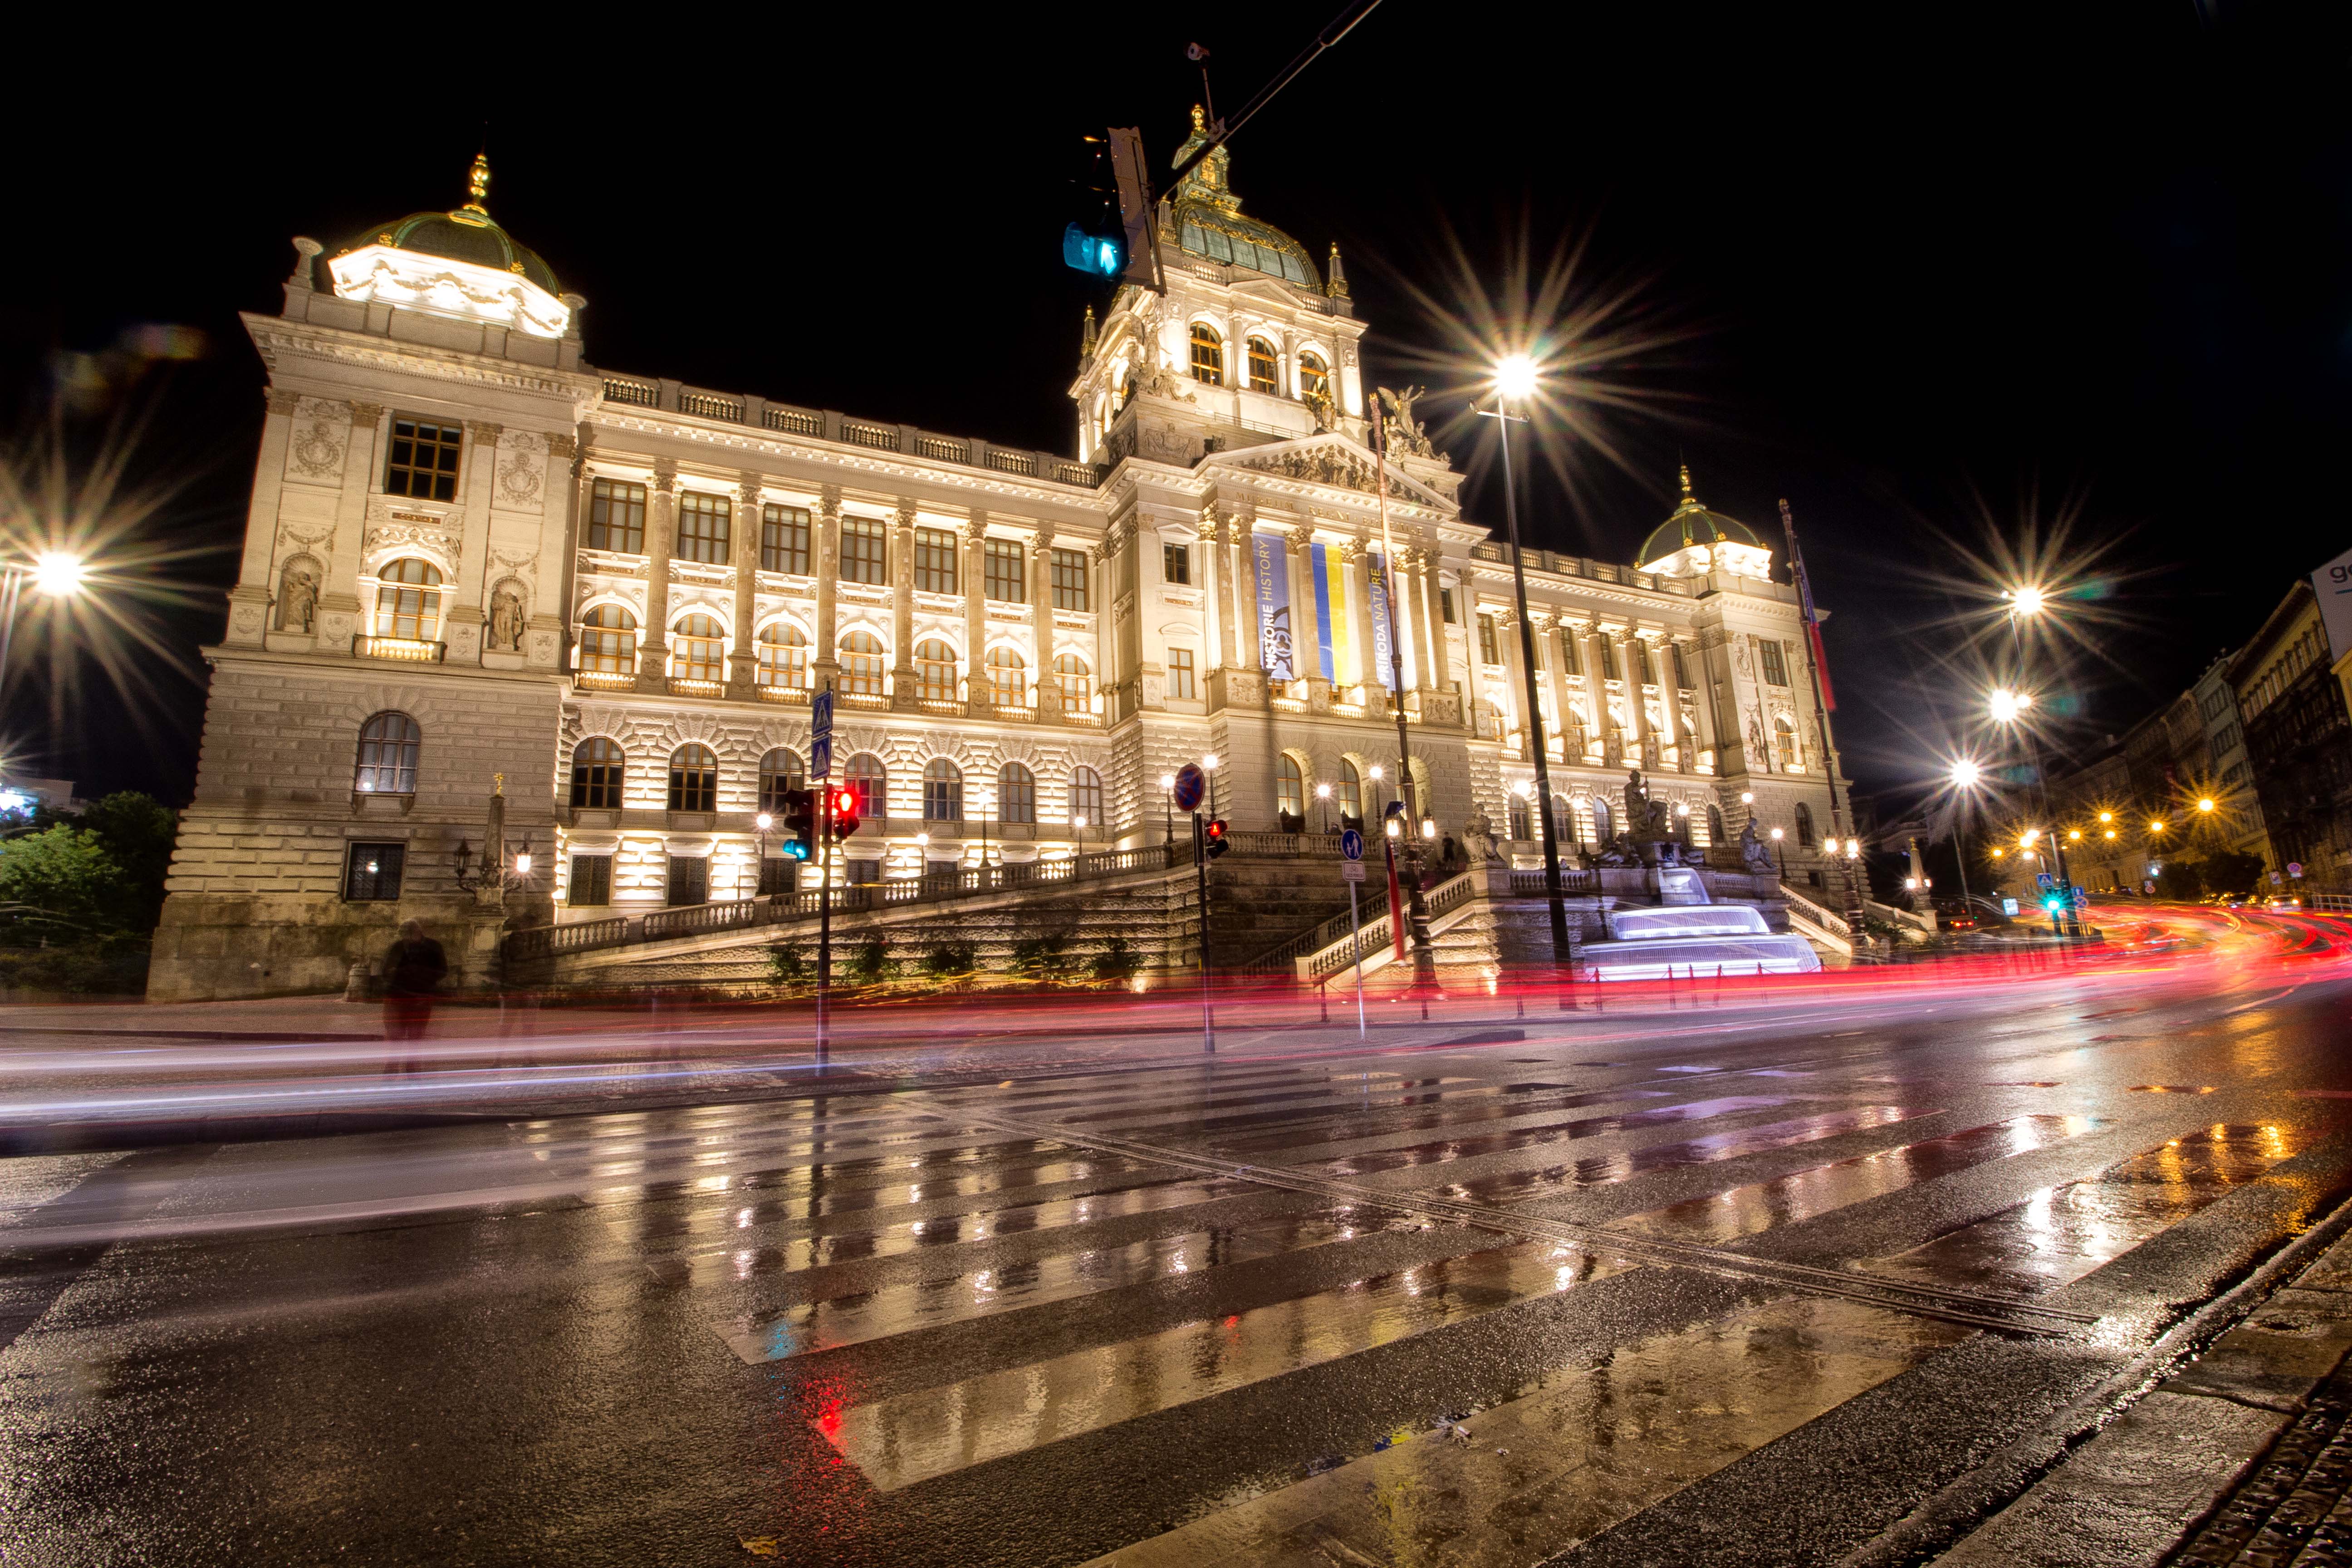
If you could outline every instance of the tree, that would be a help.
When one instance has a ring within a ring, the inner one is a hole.
[[[2199,861],[2173,859],[2165,862],[2157,879],[2160,895],[2168,899],[2185,901],[2198,899],[2204,889],[2204,880]]]
[[[159,921],[170,862],[176,837],[178,814],[145,794],[125,791],[110,795],[86,807],[77,826],[95,837],[121,870],[112,913],[120,930],[150,932]]]
[[[2265,865],[2259,857],[2224,849],[2208,856],[2199,863],[2198,869],[2208,891],[2222,893],[2253,893],[2259,889],[2265,872]]]
[[[97,836],[63,824],[0,842],[0,900],[18,907],[5,914],[9,925],[20,927],[25,945],[119,930],[123,871]]]

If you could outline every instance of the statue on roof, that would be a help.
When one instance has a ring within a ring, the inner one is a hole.
[[[1400,390],[1381,387],[1376,389],[1384,415],[1385,432],[1392,454],[1433,458],[1436,454],[1423,426],[1415,419],[1413,411],[1418,402],[1427,395],[1424,387],[1409,387]]]

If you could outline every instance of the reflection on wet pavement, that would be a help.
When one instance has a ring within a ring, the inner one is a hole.
[[[2017,1155],[2095,1131],[2101,1124],[2089,1117],[2026,1115],[1683,1202],[1618,1222],[1625,1227],[1685,1240],[1720,1243],[1853,1205],[1991,1160]]]
[[[2296,1153],[2316,1138],[2316,1131],[2284,1126],[2229,1124],[2210,1127],[2138,1155],[2091,1179],[2042,1189],[2014,1207],[1894,1258],[1864,1266],[1871,1270],[1960,1288],[2030,1295],[2081,1278]]]
[[[819,1428],[877,1489],[884,1491],[1360,1352],[1614,1273],[1629,1266],[1591,1259],[1570,1248],[1530,1243],[1448,1258],[1242,1312],[850,1408]]]
[[[1399,1434],[1393,1446],[1097,1559],[1098,1568],[1187,1568],[1224,1560],[1266,1565],[1367,1561],[1403,1568],[1514,1568],[1569,1549],[1904,1371],[1969,1331],[1843,1300],[1787,1300],[1673,1333],[1645,1338],[1547,1373],[1508,1402],[1467,1415],[1472,1441],[1456,1443],[1431,1426]]]
[[[1478,1137],[1449,1140],[1329,1162],[1329,1171],[1338,1175],[1361,1175],[1401,1167],[1436,1163],[1551,1142],[1601,1136],[1683,1121],[1702,1121],[1748,1110],[1774,1108],[1790,1103],[1785,1096],[1740,1096],[1695,1101],[1613,1115],[1553,1123]]]
[[[1884,1106],[1870,1106],[1750,1127],[1669,1144],[1591,1157],[1569,1164],[1475,1180],[1444,1189],[1449,1194],[1472,1200],[1500,1203],[1520,1201],[1560,1188],[1613,1184],[1653,1171],[1715,1162],[1795,1145],[1894,1123],[1937,1112]]]
[[[1254,1259],[1307,1249],[1391,1229],[1419,1229],[1419,1223],[1383,1213],[1365,1214],[1345,1209],[1312,1216],[1285,1215],[1251,1225],[1150,1238],[1126,1246],[1065,1253],[963,1275],[805,1302],[750,1321],[717,1325],[732,1349],[747,1363],[777,1360]]]

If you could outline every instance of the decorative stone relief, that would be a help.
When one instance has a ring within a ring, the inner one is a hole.
[[[511,508],[523,509],[539,505],[544,491],[544,464],[538,455],[541,438],[529,432],[516,432],[503,437],[501,443],[505,455],[498,468],[497,486],[499,502]]]
[[[494,652],[521,652],[527,616],[526,589],[517,579],[509,577],[501,580],[492,591],[489,603],[487,647]]]
[[[330,420],[329,408],[340,413],[340,406],[320,405],[307,424],[299,424],[289,447],[289,462],[296,475],[315,479],[340,479],[345,449],[341,434]]]
[[[291,557],[281,570],[277,604],[276,631],[315,635],[319,608],[319,592],[324,577],[324,568],[313,558],[306,554]]]

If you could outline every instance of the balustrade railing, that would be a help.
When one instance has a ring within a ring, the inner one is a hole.
[[[1511,895],[1516,896],[1549,897],[1546,873],[1541,869],[1514,869],[1509,872]],[[1560,875],[1563,894],[1586,896],[1600,892],[1599,872],[1563,867]]]
[[[743,412],[741,401],[720,395],[688,391],[679,394],[679,412],[691,416],[732,423],[741,423]]]
[[[354,653],[361,657],[404,662],[444,662],[446,644],[438,641],[378,637],[362,635],[354,637]]]

